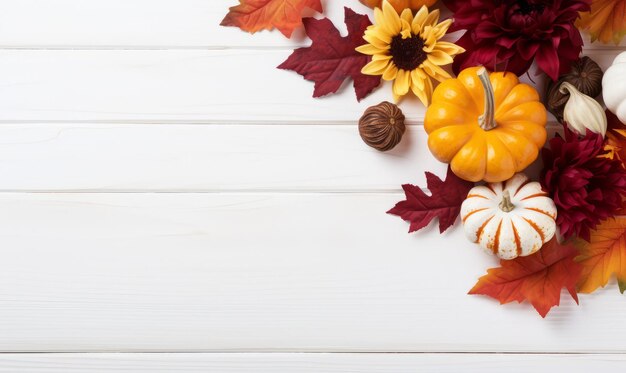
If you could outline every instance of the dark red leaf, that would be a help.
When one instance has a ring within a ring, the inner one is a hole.
[[[367,16],[358,14],[346,7],[345,12],[345,22],[349,31],[348,36],[342,37],[339,32],[330,20],[326,18],[322,19],[307,18],[303,20],[306,32],[312,42],[310,47],[296,49],[289,58],[278,67],[279,69],[292,70],[301,75],[306,79],[315,82],[314,98],[337,92],[347,77],[351,77],[354,82],[354,88],[359,101],[373,91],[380,83],[380,76],[369,76],[361,73],[362,67],[369,63],[371,57],[355,51],[355,48],[365,43],[362,37],[365,30],[371,23]]]
[[[409,233],[422,229],[426,226],[435,218],[439,218],[439,227],[441,234],[454,224],[460,212],[461,206],[468,193],[475,184],[458,178],[449,168],[447,174],[445,182],[430,172],[426,172],[427,183],[431,196],[427,195],[420,187],[408,184],[402,186],[405,192],[406,200],[397,203],[395,207],[388,211],[388,213],[399,216],[406,221],[410,222],[410,226]]]

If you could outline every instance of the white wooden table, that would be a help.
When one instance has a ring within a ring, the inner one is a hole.
[[[326,99],[312,100],[312,84],[294,73],[275,69],[295,47],[308,44],[301,34],[290,42],[277,33],[248,34],[218,25],[233,0],[0,0],[0,352],[0,372],[342,372],[549,372],[623,372],[626,367],[626,300],[614,286],[582,298],[580,307],[566,296],[544,321],[527,304],[500,306],[489,298],[465,295],[480,275],[497,262],[466,241],[458,227],[441,237],[434,228],[408,236],[406,223],[384,212],[403,197],[399,186],[406,182],[424,184],[425,169],[443,175],[445,168],[429,154],[421,127],[424,108],[413,99],[402,106],[411,124],[399,148],[383,155],[363,145],[355,124],[364,109],[392,96],[385,87],[358,104],[350,87]],[[584,50],[605,68],[623,47],[590,45]],[[329,17],[342,26],[342,5],[366,12],[357,0],[326,1]]]

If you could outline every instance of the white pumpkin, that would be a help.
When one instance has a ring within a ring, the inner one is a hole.
[[[626,123],[626,52],[621,52],[615,59],[610,67],[606,71],[602,80],[603,92],[603,97],[606,107],[619,118],[622,123]]]
[[[555,204],[542,189],[538,182],[531,182],[525,174],[519,173],[504,182],[474,187],[469,193],[461,208],[461,216],[466,235],[470,241],[477,243],[488,253],[495,254],[502,259],[513,259],[519,256],[526,256],[536,252],[555,235],[557,210]]]

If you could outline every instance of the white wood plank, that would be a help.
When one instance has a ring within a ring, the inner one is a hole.
[[[275,69],[290,53],[279,50],[161,50],[87,51],[3,50],[0,54],[0,96],[0,121],[84,121],[195,122],[212,123],[216,122],[293,123],[309,123],[332,122],[355,123],[367,106],[391,99],[391,89],[387,84],[359,104],[350,85],[346,84],[341,94],[321,99],[312,99],[313,84],[293,72]],[[422,122],[425,109],[416,99],[407,99],[401,106],[412,123]],[[619,50],[594,51],[593,56],[604,67],[609,65]]]
[[[3,124],[0,128],[0,191],[238,191],[264,190],[303,191],[400,191],[401,184],[410,183],[425,185],[424,170],[444,175],[447,167],[432,156],[427,145],[427,136],[422,126],[409,126],[400,144],[392,151],[381,153],[364,144],[355,125],[166,125],[144,124],[39,124]],[[530,175],[537,175],[541,165],[536,165],[528,171]],[[551,127],[549,133],[550,138],[557,127]]]
[[[301,30],[296,32],[290,41],[277,32],[260,32],[252,36],[235,28],[218,26],[230,6],[237,4],[237,0],[90,0],[87,6],[83,0],[0,0],[0,47],[11,48],[161,48],[268,47],[291,48],[309,43]],[[327,16],[343,31],[343,6],[349,6],[359,13],[372,15],[372,11],[362,5],[356,0],[346,2],[324,1]],[[590,43],[586,37],[587,47],[603,49],[612,47],[596,43]],[[309,12],[304,15],[323,16]]]
[[[592,371],[611,373],[623,372],[626,367],[626,356],[617,354],[583,355],[483,354],[382,354],[270,353],[239,353],[151,354],[124,353],[123,354],[0,354],[0,372],[13,373],[87,373],[113,372],[120,373],[143,372],[203,372],[238,373],[266,372],[271,373],[391,373],[422,372],[457,373],[461,371],[468,373],[532,372],[537,373],[551,373],[557,371],[573,373],[582,373]]]
[[[421,126],[409,126],[401,143],[391,152],[381,153],[365,145],[360,137],[356,126],[328,125],[195,125],[113,124],[4,124],[0,128],[0,190],[75,191],[173,191],[274,190],[391,190],[398,191],[402,183],[424,183],[424,170],[445,174],[445,166],[430,155],[426,142],[427,135]]]
[[[0,0],[0,47],[29,48],[87,48],[91,47],[102,48],[121,47],[144,48],[269,47],[290,48],[308,43],[302,29],[297,30],[290,40],[278,32],[263,31],[252,35],[233,27],[223,27],[219,25],[231,6],[238,4],[238,0],[90,0],[88,6],[82,0]],[[373,14],[370,10],[355,0],[348,2],[324,1],[327,16],[343,29],[343,8],[346,4],[361,14]],[[312,11],[304,11],[305,16],[322,16]]]
[[[626,351],[624,299],[614,285],[591,296],[582,296],[580,307],[568,298],[544,320],[527,305],[500,306],[489,298],[465,295],[474,283],[495,261],[466,240],[458,228],[440,237],[435,228],[416,235],[406,235],[407,224],[383,213],[402,197],[398,194],[231,193],[201,194],[40,194],[1,193],[0,198],[0,255],[0,351],[409,351],[432,352],[478,351],[549,352],[622,352]]]

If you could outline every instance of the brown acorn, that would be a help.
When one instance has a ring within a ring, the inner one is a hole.
[[[587,56],[584,56],[577,61],[573,63],[569,73],[560,76],[556,82],[550,81],[547,88],[546,102],[548,110],[556,116],[559,121],[563,120],[563,112],[565,105],[569,99],[569,93],[562,93],[559,89],[563,82],[567,82],[571,84],[582,93],[593,98],[598,96],[602,90],[602,84],[603,72],[597,63]]]
[[[402,136],[405,131],[405,117],[397,105],[386,101],[368,108],[359,121],[359,132],[364,142],[368,145],[380,151],[388,151],[395,147],[401,140]]]

